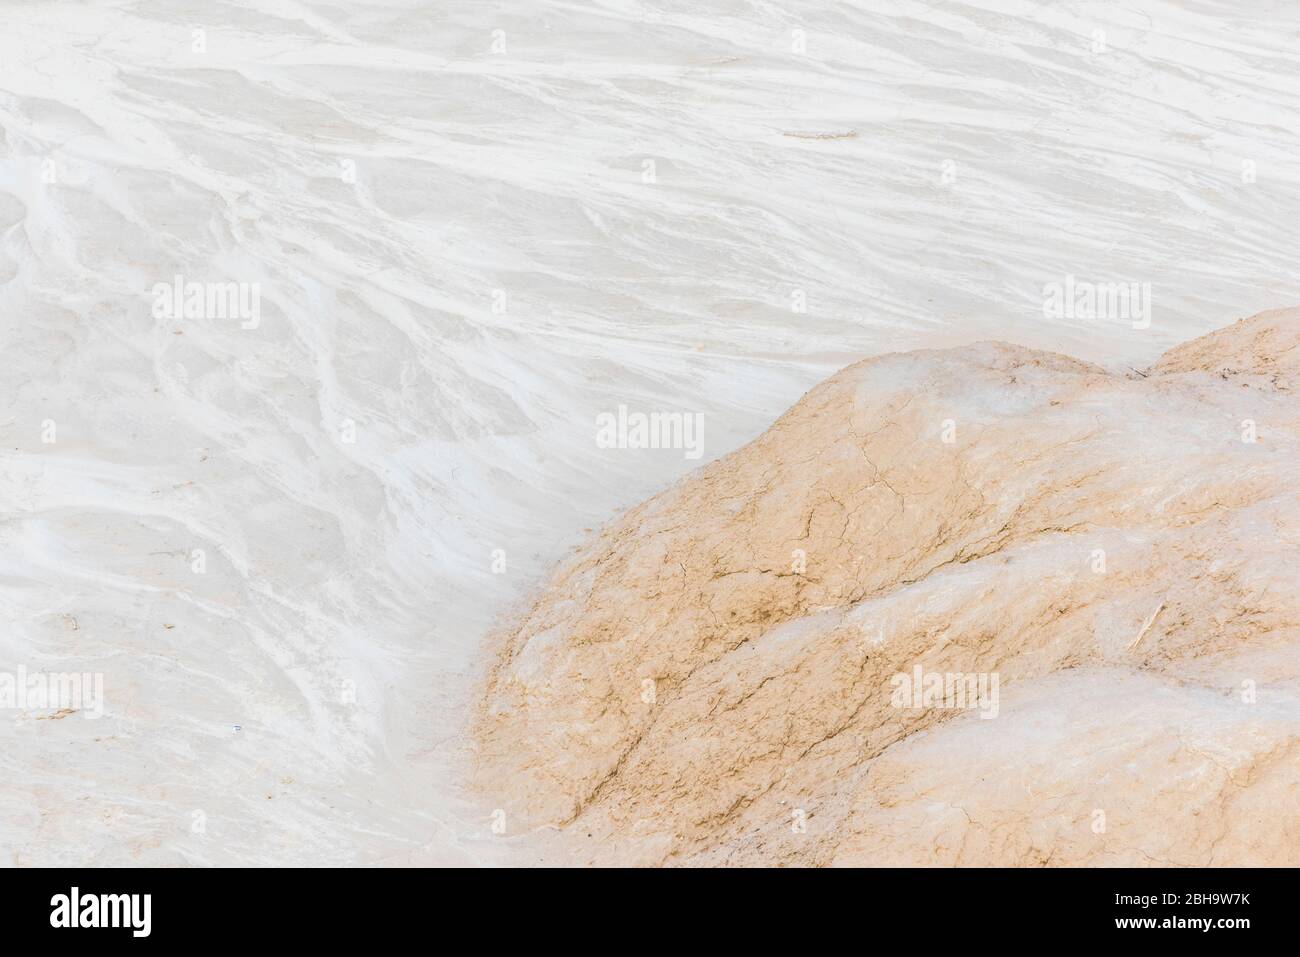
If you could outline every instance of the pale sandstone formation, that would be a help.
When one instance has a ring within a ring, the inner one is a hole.
[[[527,833],[538,859],[567,864],[1300,864],[1300,396],[1300,309],[1267,312],[1173,350],[1145,374],[1117,375],[1073,359],[998,343],[882,356],[850,366],[810,392],[759,438],[622,516],[561,569],[509,637],[488,685],[479,730],[479,783],[487,806],[506,810],[511,834]],[[998,712],[893,706],[891,677],[914,670],[998,675]]]

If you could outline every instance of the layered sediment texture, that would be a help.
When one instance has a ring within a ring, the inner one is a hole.
[[[1011,0],[853,0],[819,3],[528,0],[524,2],[9,0],[0,8],[0,683],[19,672],[103,674],[103,716],[50,719],[57,709],[0,708],[0,866],[493,864],[533,858],[512,812],[498,834],[497,801],[466,789],[467,724],[496,648],[485,639],[596,526],[755,438],[812,386],[861,357],[998,339],[1126,370],[1235,318],[1300,300],[1300,157],[1293,118],[1300,113],[1300,5],[1213,0],[1073,4]],[[595,422],[622,408],[703,416],[701,458],[673,449],[602,449]],[[1066,316],[1044,299],[1073,284],[1151,287],[1141,319]],[[187,315],[168,294],[182,282],[258,295],[256,322],[222,307]],[[787,597],[811,602],[832,557],[809,550],[809,579]],[[652,661],[663,707],[676,707],[669,670]],[[957,450],[973,439],[973,422],[958,414]]]
[[[509,638],[486,692],[480,735],[482,792],[549,861],[656,864],[1213,865],[1300,864],[1300,525],[1300,309],[1262,314],[1172,350],[1149,370],[1120,376],[1067,357],[998,343],[882,356],[849,367],[812,390],[758,439],[628,512],[560,569]],[[974,708],[897,693],[919,667],[921,675],[977,675],[986,694]]]

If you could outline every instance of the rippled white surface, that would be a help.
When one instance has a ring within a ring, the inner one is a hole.
[[[105,717],[0,711],[0,864],[485,862],[527,859],[512,836],[491,833],[491,802],[462,794],[463,727],[488,628],[591,528],[696,466],[679,452],[597,449],[594,416],[619,406],[704,413],[706,461],[758,433],[806,388],[855,358],[996,337],[1126,367],[1245,314],[1300,301],[1297,7],[1287,3],[916,2],[748,3],[210,2],[0,2],[0,610],[0,669],[104,672]],[[1122,322],[1043,319],[1043,285],[1064,278],[1152,283],[1154,322],[1144,331]],[[154,318],[151,289],[179,273],[191,281],[260,283],[262,321]]]

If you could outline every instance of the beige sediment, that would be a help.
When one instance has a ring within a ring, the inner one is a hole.
[[[1300,827],[1286,817],[1300,799],[1300,411],[1293,389],[1300,367],[1300,309],[1265,313],[1172,350],[1143,376],[1121,376],[1066,357],[998,343],[877,357],[847,368],[809,392],[758,439],[624,514],[562,567],[506,637],[477,721],[478,785],[486,807],[505,809],[514,834],[531,832],[540,858],[563,863],[700,864],[1300,864]],[[919,665],[927,672],[998,675],[1001,703],[992,721],[969,709],[895,707],[890,679]]]

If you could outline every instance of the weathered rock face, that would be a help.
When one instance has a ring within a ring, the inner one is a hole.
[[[484,799],[508,811],[514,832],[550,825],[539,852],[554,861],[656,864],[1300,864],[1300,396],[1300,309],[1265,313],[1173,350],[1146,374],[1121,377],[1073,359],[1001,344],[883,356],[847,368],[810,392],[758,439],[622,516],[561,570],[509,638],[488,687],[479,731]],[[946,696],[924,695],[934,676],[949,676]]]

